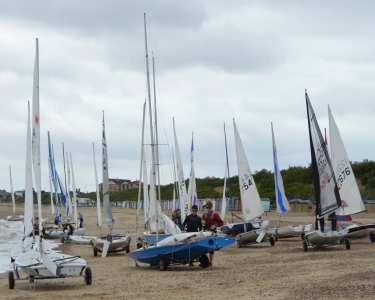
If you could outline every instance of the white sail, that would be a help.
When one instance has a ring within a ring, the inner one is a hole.
[[[149,224],[150,206],[150,200],[148,191],[149,189],[148,184],[148,180],[147,163],[144,156],[143,157],[143,189],[144,207],[144,217],[145,223]]]
[[[291,209],[287,198],[285,194],[283,181],[282,178],[278,164],[277,152],[276,147],[273,128],[273,124],[271,123],[272,138],[273,152],[274,168],[275,190],[276,197],[277,211],[278,214],[283,214],[289,212]]]
[[[194,148],[193,135],[192,133],[192,138],[190,152],[190,158],[191,166],[189,183],[188,188],[188,197],[187,195],[189,205],[189,209],[191,209],[191,206],[197,204],[197,198],[196,183],[194,165]]]
[[[40,124],[39,101],[39,66],[38,43],[38,39],[36,39],[36,51],[34,71],[33,92],[32,118],[32,151],[33,163],[34,175],[37,193],[38,206],[39,226],[39,231],[42,235],[42,214],[41,191],[41,171],[40,148]]]
[[[162,218],[164,225],[164,233],[167,234],[174,235],[181,234],[181,231],[179,227],[168,217],[164,214],[162,212],[161,217]]]
[[[189,206],[186,191],[186,187],[184,177],[183,167],[178,144],[175,127],[174,121],[174,117],[173,119],[174,136],[175,142],[176,160],[177,176],[179,189],[180,201],[181,215],[181,219],[182,223],[185,220],[186,216],[190,214]]]
[[[30,106],[28,101],[28,114],[27,131],[26,154],[25,180],[25,192],[24,225],[24,237],[29,236],[33,231],[34,218],[33,197],[33,191],[32,168],[32,162],[31,139],[30,116]]]
[[[93,154],[94,162],[95,180],[96,189],[97,205],[97,226],[100,230],[101,228],[101,222],[102,224],[101,217],[101,211],[100,196],[98,180],[96,164],[95,153],[94,142],[93,144]]]
[[[13,207],[13,212],[14,216],[16,212],[16,208],[15,199],[13,187],[12,180],[11,170],[11,166],[9,166],[10,177],[10,181],[11,195]]]
[[[150,180],[150,188],[149,195],[150,199],[149,204],[149,226],[151,232],[156,232],[158,229],[160,233],[163,229],[163,227],[161,224],[161,207],[160,203],[156,198],[156,191],[155,176],[153,176],[154,171],[152,166]],[[159,224],[157,226],[157,220]]]
[[[264,212],[255,182],[253,178],[247,158],[243,147],[242,142],[237,129],[234,119],[233,118],[235,140],[237,159],[239,183],[241,193],[242,207],[243,219],[247,222],[261,216]]]
[[[104,111],[103,113],[103,123],[102,144],[102,177],[103,197],[104,217],[109,228],[111,232],[113,228],[114,220],[112,215],[111,206],[109,199],[109,186],[108,167],[107,148],[105,130]]]
[[[365,211],[365,209],[358,187],[350,162],[338,129],[329,106],[328,107],[330,135],[331,159],[332,165],[336,178],[340,196],[343,207],[344,208],[335,213],[338,215],[351,215]]]
[[[74,208],[75,206],[74,213],[74,221],[76,224],[76,228],[78,228],[78,218],[77,213],[78,205],[76,194],[75,180],[74,173],[72,158],[71,152],[70,154],[70,158],[71,168],[72,174],[71,172],[72,178],[72,182],[73,196],[72,203],[74,203]]]
[[[317,215],[321,216],[329,214],[335,211],[341,204],[340,198],[336,184],[335,176],[325,143],[318,124],[317,119],[306,92],[306,101],[308,117],[310,140],[310,144],[312,159],[312,164],[314,179],[314,187],[317,206]]]

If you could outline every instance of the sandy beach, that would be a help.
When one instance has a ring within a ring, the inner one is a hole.
[[[123,252],[109,255],[105,258],[94,257],[92,247],[68,243],[58,247],[63,253],[80,256],[87,261],[87,266],[91,267],[93,275],[92,285],[85,285],[83,277],[37,281],[34,286],[25,281],[18,281],[14,290],[8,288],[7,273],[0,274],[1,299],[52,299],[60,296],[69,299],[218,299],[375,299],[375,268],[374,264],[375,246],[368,238],[351,240],[351,250],[346,250],[344,244],[322,249],[314,249],[310,246],[307,252],[302,252],[302,239],[297,237],[277,241],[272,248],[268,242],[244,247],[240,249],[234,244],[215,253],[213,267],[202,269],[197,264],[193,267],[180,265],[163,272],[145,265],[136,268],[134,261],[126,257]],[[134,231],[136,210],[113,207],[116,232]],[[97,235],[95,207],[78,208],[84,218],[84,226],[87,231],[86,235]],[[306,213],[291,213],[281,219],[283,224],[305,224],[314,222],[314,215]],[[356,221],[364,223],[373,223],[375,215],[365,213],[354,217]],[[11,206],[3,203],[0,207],[0,219],[11,214]],[[276,225],[277,216],[273,210],[268,216],[272,225]],[[50,208],[44,206],[43,213],[50,214]],[[108,231],[103,223],[102,233],[107,235]],[[131,252],[134,248],[134,239],[131,244]]]

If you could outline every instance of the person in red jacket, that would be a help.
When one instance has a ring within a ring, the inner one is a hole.
[[[218,213],[214,212],[212,209],[212,202],[213,201],[209,200],[206,203],[206,211],[202,216],[202,224],[206,231],[216,231],[217,227],[221,227],[223,225],[223,221],[220,217]],[[209,266],[212,266],[212,262],[214,257],[214,251],[210,252],[209,253],[209,259],[210,263]]]

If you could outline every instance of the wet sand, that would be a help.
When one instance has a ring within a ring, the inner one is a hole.
[[[216,252],[212,268],[201,269],[197,264],[193,267],[179,265],[164,272],[144,264],[136,268],[134,261],[126,257],[124,252],[109,255],[105,258],[94,257],[92,247],[70,243],[59,246],[61,252],[72,255],[79,255],[87,261],[87,265],[92,269],[93,277],[92,285],[85,285],[83,277],[35,281],[35,287],[26,281],[18,281],[14,290],[8,288],[7,273],[0,274],[0,287],[1,299],[52,299],[56,298],[81,299],[229,299],[375,299],[375,266],[374,262],[375,252],[375,243],[371,243],[369,238],[360,239],[351,241],[351,249],[347,251],[344,244],[322,249],[309,248],[307,252],[302,252],[302,241],[300,237],[287,239],[278,240],[272,248],[268,242],[237,248],[235,244]],[[134,231],[135,219],[136,210],[112,207],[115,221],[115,232]],[[87,235],[97,235],[95,207],[78,208],[83,215]],[[295,225],[313,223],[314,215],[306,213],[291,213],[281,218],[282,224]],[[364,214],[354,216],[356,221],[363,223],[374,223],[375,214]],[[2,204],[0,208],[0,219],[11,214],[11,206]],[[274,211],[268,215],[272,225],[277,225],[277,217]],[[102,234],[109,233],[103,220]],[[50,214],[50,208],[44,206],[43,213]],[[131,241],[131,252],[134,248],[134,240]],[[226,221],[231,216],[228,212]],[[166,214],[171,215],[169,210]]]

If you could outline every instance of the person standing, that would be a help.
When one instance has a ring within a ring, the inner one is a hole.
[[[218,213],[214,212],[212,209],[212,202],[213,201],[209,200],[206,203],[206,211],[202,216],[202,223],[206,231],[212,231],[216,232],[217,227],[221,227],[223,225],[223,221],[220,217]],[[214,256],[214,251],[210,252],[209,253],[209,262],[210,260],[209,266],[212,266],[212,264]]]
[[[182,223],[182,227],[184,230],[186,226],[186,232],[194,232],[201,231],[202,229],[202,218],[197,215],[198,207],[197,205],[193,205],[192,208],[192,214],[188,215],[185,219],[183,225]]]
[[[197,215],[198,207],[197,205],[193,205],[192,208],[192,214],[188,215],[185,219],[182,225],[182,229],[184,230],[186,225],[186,232],[197,232],[202,230],[202,218]],[[191,261],[189,264],[190,266],[194,266],[194,265]]]
[[[80,228],[83,228],[83,216],[80,212],[79,214]]]

